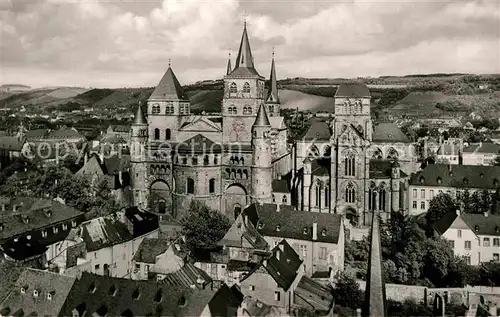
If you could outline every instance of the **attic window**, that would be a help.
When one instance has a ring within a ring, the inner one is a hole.
[[[264,224],[261,222],[258,223],[258,228],[259,230],[263,228]]]
[[[419,183],[424,183],[425,182],[425,178],[424,177],[420,177],[419,181],[421,182]]]
[[[326,236],[326,229],[323,229],[321,233],[322,236]]]
[[[496,234],[497,233],[500,232],[500,227],[496,226],[495,229]]]
[[[0,231],[3,231],[4,229],[4,224],[2,223],[0,223]]]
[[[278,231],[279,233],[280,229],[280,225],[276,225],[276,231]]]
[[[39,293],[39,291],[35,289],[33,292],[33,296],[36,297],[38,297]]]
[[[52,291],[47,294],[47,298],[48,300],[52,300],[55,294],[55,291]]]
[[[466,185],[468,184],[468,179],[464,177],[463,180],[463,184]]]
[[[483,178],[484,176],[484,174],[482,173],[480,173],[480,177]]]
[[[21,287],[21,293],[24,294],[25,294],[28,289],[28,285],[24,285],[26,286]]]
[[[307,234],[308,230],[307,227],[304,227],[303,230],[303,234]]]
[[[476,232],[479,231],[479,226],[477,225],[476,224],[475,229]]]
[[[437,179],[437,183],[440,184],[442,183],[442,181],[441,177],[438,177]]]
[[[139,299],[140,295],[140,293],[138,289],[135,289],[133,293],[132,294],[132,298],[135,300]]]
[[[185,297],[186,296],[183,296],[179,299],[178,304],[180,307],[184,307],[185,306],[187,301]]]

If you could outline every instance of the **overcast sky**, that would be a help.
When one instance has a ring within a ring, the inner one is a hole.
[[[352,77],[445,72],[500,73],[500,0],[470,1],[463,0],[445,1],[393,1],[278,0],[272,1],[200,0],[0,0],[1,53],[0,84],[17,83],[36,87],[57,85],[95,87],[135,87],[156,85],[167,68],[170,57],[174,71],[183,85],[200,80],[221,78],[225,71],[229,51],[233,53],[233,65],[241,36],[243,16],[247,11],[248,30],[255,61],[260,75],[269,76],[271,53],[274,45],[278,78],[295,77]]]

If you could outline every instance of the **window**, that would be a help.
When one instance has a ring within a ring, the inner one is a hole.
[[[417,201],[413,201],[412,203],[412,207],[413,209],[417,209]]]
[[[355,176],[355,158],[353,153],[351,152],[350,152],[346,155],[345,160],[345,175],[348,176]]]
[[[157,104],[156,104],[152,106],[152,114],[155,114],[160,113],[160,106]]]
[[[425,210],[425,202],[421,202],[420,207],[421,210]]]
[[[448,243],[451,248],[454,249],[454,240],[448,240]]]
[[[319,258],[322,259],[326,260],[327,256],[327,249],[324,247],[320,247],[320,253]]]
[[[381,188],[379,194],[379,202],[378,209],[383,211],[384,210],[386,209],[386,192],[385,188]]]
[[[300,245],[300,253],[304,259],[307,255],[307,246],[305,245]]]
[[[417,198],[417,189],[413,189],[412,192],[412,196],[413,198]]]
[[[486,247],[490,247],[490,239],[488,238],[484,238],[483,241],[483,246]]]
[[[100,269],[100,265],[98,264],[96,265],[95,266],[95,271],[98,271]]]
[[[275,296],[274,296],[276,301],[280,301],[280,292],[279,291],[275,291]]]
[[[67,224],[63,224],[62,227],[63,230],[67,230],[68,227]]]
[[[471,241],[465,241],[464,243],[464,247],[466,250],[470,250],[471,248]]]
[[[218,163],[218,155],[215,155],[214,158],[214,165],[217,165]]]
[[[500,239],[498,238],[494,238],[493,241],[493,246],[500,246]]]
[[[356,199],[354,184],[350,183],[346,186],[346,202],[350,203],[354,203]]]
[[[234,82],[230,84],[230,91],[228,92],[232,93],[236,93],[237,91],[237,87],[236,82],[235,84]]]
[[[250,291],[255,291],[255,286],[254,285],[250,285],[249,287]]]
[[[209,193],[214,193],[215,191],[215,178],[214,180],[213,178],[209,180]]]
[[[425,189],[421,189],[421,198],[425,198]]]
[[[155,128],[154,131],[154,138],[155,140],[159,140],[160,138],[160,130],[157,128]]]
[[[276,202],[276,198],[274,194],[272,194],[272,202],[275,203]]]
[[[459,228],[459,230],[457,230],[457,234],[458,238],[461,238],[462,236],[462,232]]]
[[[145,265],[144,268],[144,272],[146,275],[149,271],[149,265]]]
[[[283,194],[282,203],[286,204],[287,202],[287,197],[288,196],[284,195]]]
[[[171,131],[170,129],[166,129],[165,132],[165,140],[170,140],[171,138]]]
[[[198,158],[196,157],[192,157],[192,165],[198,165]]]
[[[243,93],[250,93],[250,84],[247,82],[246,81],[243,87]]]
[[[499,253],[494,253],[493,256],[493,261],[495,262],[499,262]]]
[[[58,233],[58,229],[55,225],[53,228],[53,233],[56,234]]]
[[[187,181],[187,193],[190,194],[194,194],[194,180],[190,178],[188,178]]]
[[[43,230],[42,233],[41,232],[43,238],[46,238],[47,236],[47,231]]]
[[[269,113],[273,113],[274,111],[274,107],[275,106],[271,105],[267,108],[269,109]]]
[[[207,155],[204,156],[203,165],[207,166],[208,164],[209,166],[209,156]]]
[[[430,199],[433,199],[434,197],[434,190],[430,190]]]
[[[315,203],[315,207],[320,207],[321,193],[321,184],[316,184],[315,191],[316,198]]]
[[[471,257],[467,255],[468,256],[463,256],[463,258],[468,265],[472,264],[471,263]]]
[[[243,114],[251,115],[252,114],[252,110],[251,106],[247,105],[245,106],[244,106],[243,110]]]
[[[329,200],[330,195],[329,186],[327,185],[324,190],[325,192],[325,200],[324,198],[325,207],[328,207],[329,205],[330,198]]]

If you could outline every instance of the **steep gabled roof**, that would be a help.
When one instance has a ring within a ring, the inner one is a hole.
[[[271,275],[278,285],[286,291],[288,291],[298,274],[298,271],[302,262],[299,256],[291,246],[290,246],[284,238],[272,251],[272,255],[262,264],[270,275]]]
[[[187,101],[189,100],[177,78],[174,73],[171,67],[169,67],[157,86],[151,95],[149,99],[152,100],[160,99],[161,100],[172,100],[172,101],[176,100]]]
[[[262,103],[259,107],[257,115],[254,123],[253,126],[260,126],[258,127],[266,126],[270,126],[270,122],[267,113],[266,108]]]
[[[229,76],[260,76],[255,68],[254,63],[247,32],[246,24],[245,22],[244,28],[236,61],[235,67]]]
[[[280,103],[279,95],[278,90],[276,73],[274,56],[273,56],[271,65],[271,69],[269,81],[270,81],[270,88],[268,91],[267,99],[266,102],[269,103]]]
[[[442,164],[428,164],[423,170],[413,174],[410,178],[410,185],[419,186],[457,187],[463,188],[486,189],[494,189],[500,186],[500,166],[486,166],[464,165],[452,165],[450,166]]]
[[[361,83],[344,83],[339,86],[335,94],[335,97],[356,98],[370,97],[370,93],[368,88],[365,84]]]
[[[390,123],[382,123],[375,126],[372,138],[374,142],[396,142],[409,143],[410,141],[406,135],[398,128],[396,124]]]
[[[311,124],[308,129],[306,133],[303,135],[302,139],[306,141],[311,140],[330,140],[332,134],[331,133],[330,127],[328,123],[322,120],[316,119],[312,119]]]
[[[134,119],[134,125],[146,125],[147,123],[141,104],[139,103],[138,107],[137,107]]]

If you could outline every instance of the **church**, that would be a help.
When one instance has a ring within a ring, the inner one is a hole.
[[[145,110],[138,106],[131,129],[130,147],[131,151],[131,185],[134,205],[151,208],[171,219],[179,219],[193,200],[198,200],[234,220],[244,207],[254,201],[272,203],[274,187],[277,196],[291,198],[285,181],[279,178],[291,170],[291,154],[287,143],[288,131],[280,112],[280,101],[278,93],[274,55],[271,61],[270,79],[270,89],[265,90],[265,78],[259,74],[255,67],[247,31],[245,24],[234,69],[229,58],[224,82],[224,93],[220,115],[192,115],[190,101],[170,66],[149,98]]]
[[[337,89],[332,107],[333,119],[312,118],[307,133],[288,145],[288,129],[280,112],[281,105],[278,91],[274,53],[271,61],[269,87],[265,90],[265,78],[256,70],[245,23],[234,68],[229,59],[224,80],[224,92],[220,115],[192,115],[190,101],[170,66],[149,98],[145,109],[138,107],[131,130],[131,183],[134,205],[145,207],[149,206],[158,213],[168,215],[171,220],[179,219],[193,200],[198,200],[234,220],[244,207],[254,202],[291,204],[301,211],[344,214],[353,226],[370,226],[373,212],[380,212],[384,219],[392,212],[407,210],[406,193],[409,173],[416,165],[413,145],[395,124],[385,123],[374,126],[370,114],[372,97],[367,86],[356,82],[341,84]]]

